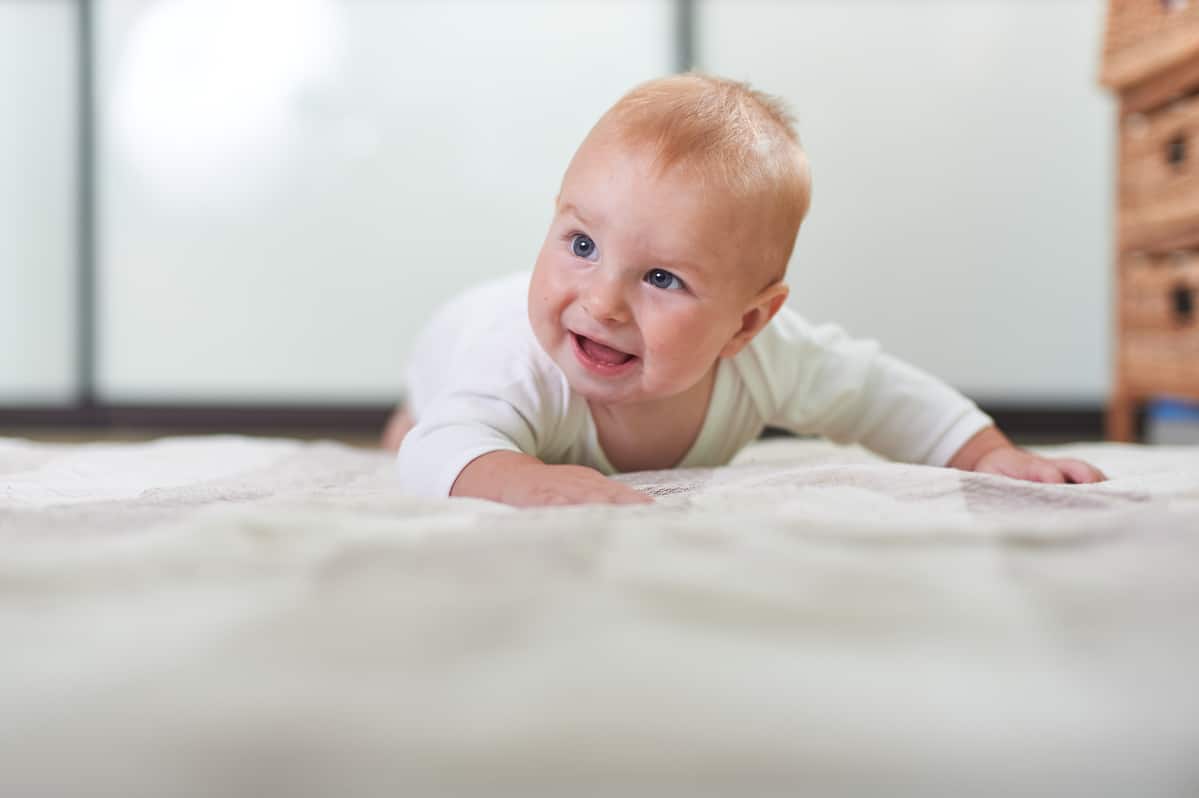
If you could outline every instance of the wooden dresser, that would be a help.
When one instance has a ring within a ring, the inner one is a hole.
[[[1161,395],[1199,400],[1199,0],[1109,0],[1101,82],[1119,96],[1119,147],[1115,281],[1116,313],[1115,357],[1112,393],[1108,410],[1108,438],[1132,441],[1137,410],[1148,398]]]

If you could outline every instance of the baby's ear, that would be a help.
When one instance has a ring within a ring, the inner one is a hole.
[[[753,298],[742,314],[740,328],[721,350],[720,357],[733,357],[758,334],[781,308],[789,294],[789,287],[780,281],[770,285]]]

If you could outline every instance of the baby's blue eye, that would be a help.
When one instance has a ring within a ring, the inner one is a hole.
[[[653,286],[664,290],[675,289],[675,290],[682,289],[684,286],[681,280],[670,272],[663,269],[652,269],[645,274],[644,281]]]
[[[572,235],[571,242],[572,253],[576,256],[589,259],[594,255],[596,247],[594,242],[589,236],[580,233]]]

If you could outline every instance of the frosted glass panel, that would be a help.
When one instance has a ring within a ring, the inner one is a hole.
[[[173,0],[155,3],[109,0],[100,4],[101,100],[101,394],[110,401],[392,401],[399,395],[407,347],[432,306],[477,279],[531,267],[547,225],[560,177],[575,146],[603,109],[634,83],[670,70],[672,54],[672,4],[667,0],[412,2]]]
[[[66,403],[76,396],[75,329],[75,274],[76,108],[74,3],[64,2],[0,2],[0,405]]]
[[[879,338],[885,347],[987,401],[1098,400],[1106,394],[1108,381],[1111,200],[1113,185],[1113,102],[1096,84],[1105,1],[1095,0],[1041,2],[914,0],[806,0],[802,2],[708,0],[700,4],[700,51],[703,67],[751,82],[790,101],[813,162],[814,189],[812,212],[801,233],[790,272],[795,307],[817,321],[839,321],[856,334]]]

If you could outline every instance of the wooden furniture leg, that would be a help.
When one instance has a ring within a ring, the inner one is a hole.
[[[1133,442],[1135,435],[1135,422],[1136,402],[1134,398],[1125,393],[1117,391],[1111,395],[1106,417],[1106,436],[1109,441],[1126,442]]]

